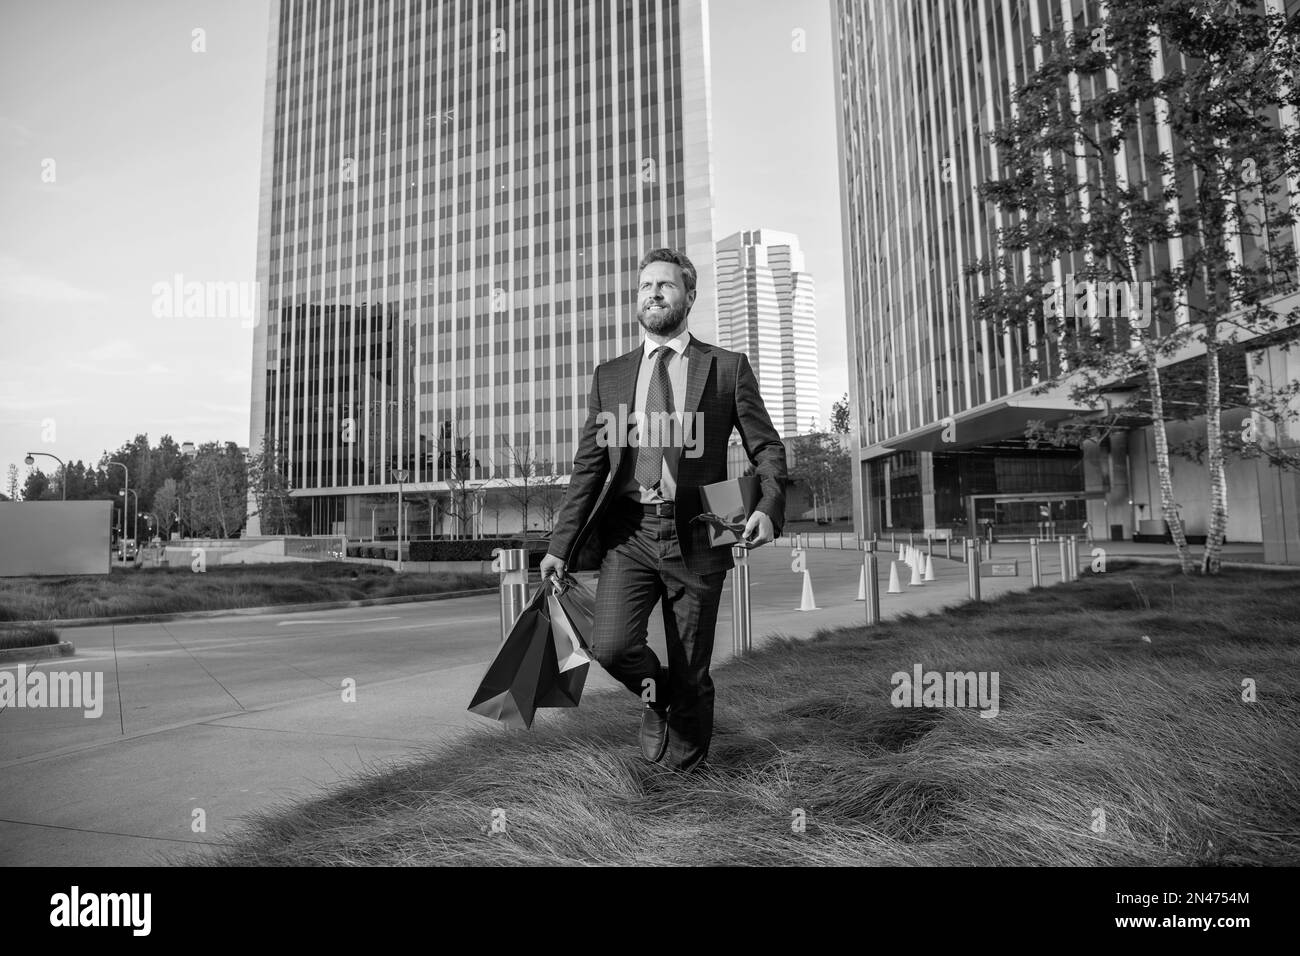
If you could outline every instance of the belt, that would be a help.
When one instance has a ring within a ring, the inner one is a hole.
[[[646,515],[664,518],[670,518],[675,516],[675,507],[674,502],[645,503],[631,498],[627,498],[628,507]]]

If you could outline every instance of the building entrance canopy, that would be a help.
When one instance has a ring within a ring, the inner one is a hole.
[[[1003,440],[1023,438],[1030,421],[1040,420],[1050,424],[1095,411],[1064,399],[1053,399],[1049,396],[1033,396],[1020,399],[1007,399],[911,431],[891,440],[872,458],[902,450],[909,451],[938,452],[963,450]]]

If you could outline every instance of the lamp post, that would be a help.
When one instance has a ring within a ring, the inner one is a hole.
[[[125,562],[125,530],[126,508],[127,501],[124,494],[124,505],[120,529],[120,539],[121,559]],[[105,464],[122,467],[124,471],[124,490],[129,488],[129,471],[125,463],[115,461],[110,461]]]
[[[25,465],[32,466],[34,463],[34,456],[50,457],[59,462],[63,471],[63,476],[61,481],[62,493],[62,500],[67,501],[66,495],[68,476],[68,469],[66,463],[56,456],[48,453],[28,452],[24,460]]]
[[[398,484],[398,523],[397,569],[399,573],[403,570],[402,558],[403,526],[403,484],[409,476],[407,469],[396,469],[391,473]]]
[[[121,493],[124,498],[123,527],[123,532],[125,528],[126,509],[130,500],[129,496],[134,496],[136,507],[134,540],[138,541],[139,504],[138,495],[138,491],[131,489],[124,489]],[[125,546],[123,541],[123,559],[125,559]]]

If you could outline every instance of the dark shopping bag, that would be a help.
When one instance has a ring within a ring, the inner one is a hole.
[[[594,614],[594,603],[583,587],[570,577],[559,581],[554,579],[547,596],[547,614],[551,627],[551,638],[556,661],[557,675],[544,696],[538,700],[538,707],[571,707],[579,704],[592,656],[585,650]]]
[[[470,711],[499,721],[508,728],[530,728],[538,707],[575,707],[580,699],[591,659],[582,645],[591,631],[591,615],[584,613],[584,596],[591,598],[576,582],[560,586],[544,581],[522,612],[498,652],[468,707]],[[561,596],[576,587],[580,593]]]
[[[745,476],[699,487],[703,513],[693,518],[692,522],[707,522],[710,548],[741,544],[746,522],[755,509],[761,497],[760,483],[758,476]]]

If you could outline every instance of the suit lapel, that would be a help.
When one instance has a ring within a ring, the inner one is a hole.
[[[684,416],[693,415],[698,409],[704,388],[714,360],[711,347],[705,345],[692,335],[687,349],[688,358],[686,392],[683,412]]]

